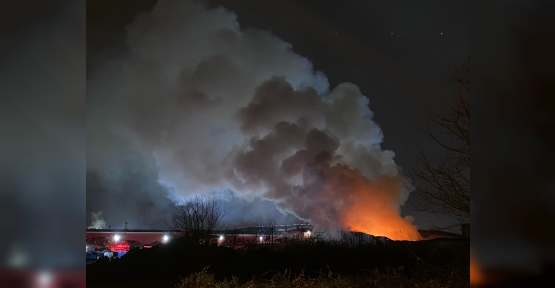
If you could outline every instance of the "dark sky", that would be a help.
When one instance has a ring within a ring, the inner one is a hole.
[[[216,5],[223,5],[238,15],[238,19],[242,26],[267,29],[293,45],[293,50],[312,61],[316,70],[324,71],[332,87],[341,82],[352,82],[359,86],[363,94],[369,97],[376,121],[384,131],[384,147],[395,151],[397,162],[402,166],[412,162],[417,151],[414,140],[422,138],[420,129],[429,121],[429,111],[450,96],[454,87],[453,79],[456,75],[454,66],[464,62],[470,57],[470,22],[468,12],[469,1],[356,1],[352,0],[340,1],[255,1],[211,0]]]
[[[416,164],[418,147],[431,147],[420,131],[429,120],[430,112],[449,98],[454,88],[455,66],[466,61],[470,55],[469,3],[465,1],[414,1],[408,0],[386,1],[356,1],[352,0],[332,1],[277,0],[273,1],[243,0],[212,0],[211,5],[222,5],[236,14],[242,29],[251,27],[270,31],[278,37],[290,43],[294,52],[309,59],[317,70],[321,71],[328,77],[331,88],[342,82],[350,82],[359,86],[362,94],[369,98],[369,106],[374,114],[374,121],[383,129],[384,139],[382,148],[395,151],[395,162],[402,168]],[[151,0],[119,1],[99,1],[87,1],[87,75],[104,71],[109,63],[128,52],[125,36],[125,26],[132,22],[137,12],[148,12],[156,2]],[[96,184],[97,178],[90,170],[87,175],[87,213],[103,210],[105,215],[119,208],[97,198],[110,196],[107,188]],[[403,208],[403,214],[413,214],[416,218],[416,224],[424,228],[430,225],[430,220],[436,222],[441,221],[413,211],[410,198]],[[124,197],[133,197],[133,192],[128,192]],[[126,201],[115,197],[112,201]],[[155,204],[146,202],[146,208]],[[130,186],[141,186],[135,182]],[[126,153],[128,159],[134,157]],[[172,205],[168,202],[159,205]],[[118,221],[123,218],[112,217]]]

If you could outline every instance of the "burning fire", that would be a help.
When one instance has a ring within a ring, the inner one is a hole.
[[[384,236],[392,240],[409,240],[411,241],[420,240],[420,236],[415,226],[411,224],[411,218],[402,218],[397,214],[390,211],[380,212],[380,217],[377,217],[359,204],[351,210],[345,220],[349,224],[345,225],[352,231],[362,232],[376,236]]]
[[[343,227],[353,231],[361,232],[377,236],[384,236],[393,240],[420,240],[420,235],[417,230],[417,227],[412,224],[413,219],[410,217],[401,217],[400,214],[398,201],[401,191],[401,181],[396,177],[383,175],[372,181],[361,175],[359,171],[351,169],[347,166],[341,165],[337,165],[328,168],[325,178],[326,180],[325,190],[336,192],[339,188],[343,190],[347,196],[338,210],[339,218]]]

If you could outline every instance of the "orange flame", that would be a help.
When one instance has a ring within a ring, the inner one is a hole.
[[[400,215],[398,199],[400,195],[400,189],[401,181],[396,177],[383,175],[373,181],[369,180],[360,174],[359,170],[352,170],[345,166],[338,165],[331,167],[326,176],[327,181],[325,189],[329,191],[328,189],[337,191],[339,189],[349,196],[344,203],[341,203],[341,207],[338,211],[341,226],[352,231],[362,232],[376,236],[384,236],[393,240],[419,240],[420,236],[415,225],[412,224],[412,217],[401,217]]]
[[[362,232],[376,236],[384,236],[393,240],[419,240],[420,236],[416,227],[412,223],[412,218],[408,217],[402,218],[399,214],[396,207],[383,202],[373,202],[370,196],[358,198],[349,208],[345,210],[343,220],[347,228],[352,231]]]

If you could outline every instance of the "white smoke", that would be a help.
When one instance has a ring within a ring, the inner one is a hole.
[[[92,215],[92,225],[87,228],[91,229],[106,229],[107,227],[107,225],[102,216],[102,211],[98,211],[100,212],[93,212]]]
[[[265,31],[240,28],[234,14],[222,8],[208,10],[201,1],[158,1],[150,13],[140,14],[127,28],[128,54],[88,76],[88,92],[95,101],[88,104],[89,141],[94,154],[89,165],[109,159],[112,155],[94,147],[105,145],[105,131],[124,139],[147,158],[154,157],[159,182],[168,189],[170,198],[177,201],[198,193],[213,195],[231,190],[240,197],[249,201],[260,198],[271,200],[280,210],[322,226],[345,228],[343,213],[360,199],[372,203],[377,212],[387,206],[399,220],[399,206],[405,202],[410,191],[399,180],[393,152],[381,149],[382,131],[372,120],[373,114],[368,107],[368,100],[354,84],[343,83],[330,90],[327,78],[322,73],[313,71],[311,62],[291,51],[291,45]],[[119,177],[115,171],[109,177]],[[364,190],[353,194],[352,189]],[[410,223],[410,218],[399,221]],[[371,195],[359,197],[360,193]]]

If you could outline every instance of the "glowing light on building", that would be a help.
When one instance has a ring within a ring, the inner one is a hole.
[[[109,247],[110,251],[115,252],[126,252],[128,251],[130,247],[128,243],[123,242],[123,243],[114,244]]]
[[[117,242],[120,240],[120,236],[116,234],[114,237],[114,241]]]
[[[163,238],[163,242],[165,243],[169,241],[169,236],[168,235],[164,235]]]
[[[219,240],[222,241],[224,240],[224,236],[222,235],[220,235]]]

